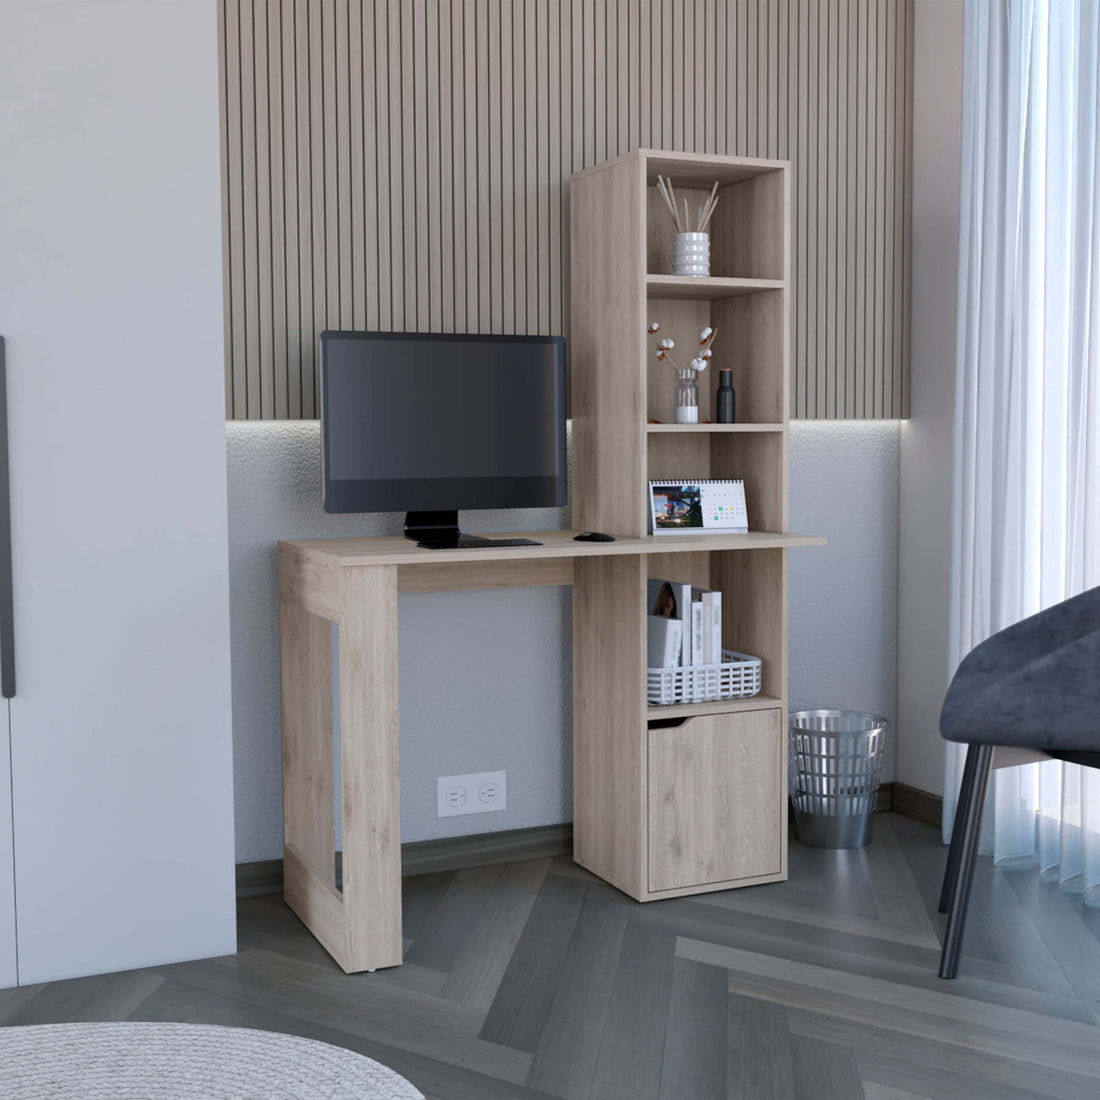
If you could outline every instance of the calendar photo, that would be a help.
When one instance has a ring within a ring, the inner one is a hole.
[[[657,530],[680,530],[703,527],[701,488],[697,485],[670,484],[652,487],[652,500],[654,524]]]
[[[704,480],[696,481],[650,481],[650,531],[657,535],[702,533],[707,531],[741,533],[748,532],[748,523],[743,480]]]

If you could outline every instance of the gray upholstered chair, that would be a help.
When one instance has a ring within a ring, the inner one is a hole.
[[[946,695],[939,723],[944,740],[968,744],[966,759],[939,908],[949,914],[939,973],[942,978],[956,977],[990,773],[993,768],[1049,758],[1100,768],[1100,588],[1094,588],[1003,630],[976,646],[960,665]]]

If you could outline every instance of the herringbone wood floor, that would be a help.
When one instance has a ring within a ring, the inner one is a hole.
[[[934,910],[945,853],[935,830],[895,815],[879,815],[874,845],[860,852],[821,852],[791,844],[790,882],[640,906],[562,858],[416,877],[405,881],[407,964],[391,971],[345,977],[277,897],[241,902],[238,956],[0,992],[0,1021],[6,1024],[105,1019],[194,1021],[286,1031],[361,1051],[395,1068],[436,1100],[568,1097],[631,1100],[925,1098],[1089,1098],[1100,1097],[1100,917],[1027,872],[1003,873],[981,861],[960,979],[948,984],[935,977],[943,920]]]

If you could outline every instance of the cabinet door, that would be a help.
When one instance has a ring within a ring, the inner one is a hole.
[[[651,893],[781,873],[784,838],[782,832],[784,799],[782,711],[775,709],[691,718],[679,726],[649,730],[649,888]]]
[[[216,0],[0,0],[0,332],[6,337],[18,694],[10,701],[20,979],[24,984],[232,952],[235,948],[217,34]]]

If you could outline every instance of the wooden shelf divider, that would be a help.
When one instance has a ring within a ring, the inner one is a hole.
[[[699,435],[714,433],[739,433],[770,432],[781,433],[787,430],[783,423],[764,423],[747,422],[734,424],[716,423],[687,424],[665,423],[647,423],[646,428],[647,433],[668,434]]]
[[[652,298],[709,300],[785,290],[784,280],[725,277],[701,277],[647,274],[646,279],[647,297]]]

